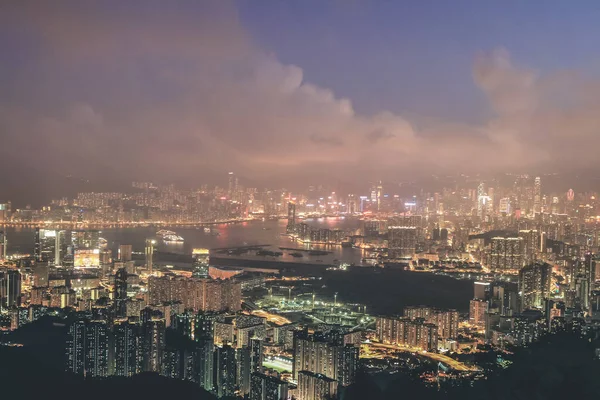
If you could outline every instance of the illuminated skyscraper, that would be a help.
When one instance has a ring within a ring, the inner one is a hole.
[[[119,246],[118,254],[120,262],[125,262],[133,260],[132,259],[132,245],[127,244],[123,244]]]
[[[21,289],[21,274],[18,269],[10,268],[0,268],[0,309],[5,308],[3,309],[21,306],[20,305]]]
[[[308,371],[301,371],[298,375],[298,390],[299,398],[303,400],[327,400],[337,397],[337,388],[338,384],[336,380],[330,378],[322,374],[315,373]]]
[[[279,379],[276,377],[254,372],[251,376],[250,400],[288,400],[288,383]]]
[[[0,203],[0,223],[7,222],[10,220],[11,212],[11,203],[9,202],[7,203]]]
[[[86,326],[86,322],[83,320],[78,320],[71,323],[68,330],[67,347],[67,363],[66,370],[71,373],[83,376],[85,373],[85,354]]]
[[[238,179],[233,172],[229,172],[228,175],[228,196],[230,200],[234,200],[237,194],[238,190]]]
[[[109,341],[108,336],[109,334],[107,325],[105,321],[94,320],[86,323],[85,334],[85,376],[95,378],[108,376]]]
[[[8,243],[7,238],[5,231],[0,231],[0,260],[6,260],[7,256],[7,247]]]
[[[520,230],[518,234],[523,240],[523,264],[528,265],[532,263],[536,260],[540,250],[540,235],[538,231],[532,229],[530,230]]]
[[[544,305],[544,301],[550,296],[550,290],[552,271],[552,266],[545,263],[535,263],[522,268],[519,273],[519,292],[521,300],[521,310],[536,309],[541,309]]]
[[[540,177],[536,177],[534,183],[534,200],[533,205],[534,203],[533,211],[535,215],[536,215],[542,212],[541,206],[542,202],[541,189],[541,179]]]
[[[286,230],[287,234],[291,234],[295,233],[296,229],[296,204],[293,202],[288,202],[288,218]]]
[[[251,374],[256,373],[263,373],[263,347],[262,340],[258,339],[251,339],[248,345],[237,349],[237,361],[238,369],[237,373],[238,385],[242,394],[246,395],[250,393],[251,385]]]
[[[127,321],[118,321],[114,327],[114,355],[113,355],[115,367],[114,372],[116,376],[130,377],[140,372],[141,344],[140,346],[139,326],[135,323]]]
[[[478,185],[477,194],[477,216],[483,219],[485,215],[486,208],[486,204],[487,196],[485,192],[485,186],[483,182],[482,182]]]
[[[207,391],[213,391],[214,387],[214,345],[212,337],[201,337],[196,339],[196,363],[195,361],[199,385]]]
[[[233,396],[235,392],[236,380],[236,372],[237,368],[236,364],[235,349],[228,345],[223,345],[222,347],[218,347],[216,353],[216,374],[217,378],[216,382],[217,394],[218,397]]]
[[[411,257],[415,254],[417,242],[417,227],[413,226],[388,226],[388,254],[390,258],[394,258]]]
[[[487,300],[491,297],[491,288],[490,283],[486,282],[476,282],[478,281],[474,282],[474,299]]]
[[[501,214],[510,215],[512,210],[511,207],[510,197],[505,197],[500,199],[499,206],[499,211]]]
[[[485,323],[485,315],[488,309],[488,302],[484,300],[480,299],[474,299],[470,301],[470,305],[469,322],[473,325],[482,327]]]
[[[66,232],[58,230],[51,230],[36,228],[35,232],[34,255],[37,262],[46,262],[52,265],[61,265],[62,259],[66,252],[66,248],[67,244],[65,238]]]
[[[146,240],[145,251],[145,259],[146,267],[149,273],[152,274],[153,270],[153,262],[154,246],[156,242],[156,241],[152,239],[148,239]]]
[[[126,304],[128,297],[127,291],[128,287],[128,281],[127,283],[128,274],[125,268],[119,268],[115,274],[114,287],[114,293],[115,315],[119,318],[126,317],[127,313],[127,304]]]
[[[202,249],[198,248],[193,250],[193,256],[194,260],[193,265],[193,271],[192,276],[196,278],[209,278],[209,249]]]
[[[71,232],[71,240],[72,244],[75,249],[96,249],[100,247],[100,230],[78,230]]]
[[[150,372],[161,372],[161,367],[162,357],[165,345],[165,319],[151,318],[142,324],[143,356],[143,371]]]
[[[520,269],[523,265],[523,237],[507,237],[499,236],[491,239],[491,245],[489,261],[489,266],[492,271],[498,271],[511,270],[515,271]]]

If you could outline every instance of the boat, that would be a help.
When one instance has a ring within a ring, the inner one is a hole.
[[[207,233],[211,233],[211,228],[209,227],[204,227],[204,232]]]
[[[184,241],[183,237],[179,236],[176,232],[167,230],[161,230],[156,233],[157,237],[161,238],[165,243],[179,243],[184,242]]]

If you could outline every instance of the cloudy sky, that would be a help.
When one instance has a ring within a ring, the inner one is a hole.
[[[423,173],[593,169],[600,166],[600,87],[599,68],[600,6],[594,1],[544,1],[334,1],[228,1],[75,0],[71,1],[4,1],[0,3],[0,114],[0,201],[33,184],[43,195],[57,178],[70,175],[106,182],[136,179],[201,183],[232,170],[258,184],[291,176],[295,181],[394,179]]]

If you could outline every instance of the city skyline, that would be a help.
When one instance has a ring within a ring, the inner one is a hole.
[[[600,3],[590,1],[352,0],[259,1],[255,0],[22,0],[0,2],[0,247],[0,384],[9,397],[42,398],[57,392],[65,398],[252,400],[512,399],[593,398],[600,395],[600,192],[599,157],[600,56],[593,39],[600,34]]]

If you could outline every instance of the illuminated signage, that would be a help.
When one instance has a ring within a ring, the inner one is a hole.
[[[75,251],[74,258],[74,266],[77,268],[95,268],[99,267],[100,263],[100,258],[99,260],[100,253],[99,249],[80,249]]]

